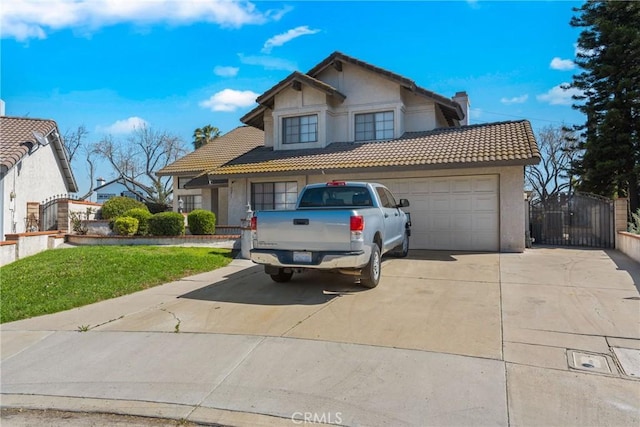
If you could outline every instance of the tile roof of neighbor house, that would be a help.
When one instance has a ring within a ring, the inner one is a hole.
[[[540,155],[530,123],[525,120],[493,123],[452,128],[443,128],[430,131],[405,133],[402,137],[393,140],[363,143],[337,142],[321,149],[274,151],[272,147],[259,147],[223,165],[208,172],[208,176],[234,176],[260,174],[291,173],[303,171],[361,170],[368,168],[442,169],[440,168],[538,164]]]
[[[262,114],[269,108],[273,107],[273,97],[282,90],[297,81],[313,86],[330,94],[337,97],[342,101],[347,97],[331,86],[317,79],[317,75],[327,68],[345,62],[364,68],[397,83],[409,91],[434,100],[449,123],[453,125],[453,120],[460,120],[464,118],[464,113],[460,105],[451,99],[428,90],[419,86],[412,80],[400,75],[336,51],[315,66],[307,73],[294,72],[261,95],[255,100],[259,105],[243,116],[240,121],[246,124],[263,129],[264,125]]]
[[[61,167],[67,184],[67,191],[72,192],[78,192],[77,185],[63,144],[60,138],[56,122],[52,120],[4,116],[0,116],[0,172],[5,173],[13,167],[29,153],[31,149],[38,146],[38,142],[33,132],[38,132],[45,137],[51,136],[50,140],[53,145],[55,153],[59,158]]]
[[[264,144],[264,131],[255,128],[246,126],[240,126],[225,134],[217,138],[213,141],[190,153],[158,171],[156,175],[163,176],[173,175],[192,176],[213,169],[255,148]]]

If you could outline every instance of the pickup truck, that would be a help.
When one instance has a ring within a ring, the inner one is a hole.
[[[328,183],[306,185],[298,197],[295,210],[257,211],[251,219],[253,247],[250,253],[251,261],[265,266],[265,271],[275,282],[288,282],[294,273],[306,269],[329,270],[359,276],[361,285],[371,288],[377,286],[380,280],[382,255],[389,252],[403,258],[408,254],[411,222],[410,216],[400,209],[409,206],[409,200],[401,199],[397,202],[389,190],[381,184],[358,182],[333,181]]]

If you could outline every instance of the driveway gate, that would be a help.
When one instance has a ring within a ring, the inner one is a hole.
[[[605,248],[614,248],[614,204],[612,200],[596,195],[584,193],[560,193],[554,197],[543,200],[535,200],[530,203],[530,220],[531,234],[535,244],[578,246]]]

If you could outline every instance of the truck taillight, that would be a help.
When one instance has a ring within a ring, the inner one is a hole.
[[[364,220],[363,216],[351,216],[350,219],[350,231],[363,231],[364,227]]]
[[[333,180],[335,181],[327,182],[326,186],[345,186],[346,184],[346,182],[344,181],[339,181]]]
[[[257,229],[257,217],[253,216],[251,219],[250,223],[250,227],[252,231],[256,231]]]

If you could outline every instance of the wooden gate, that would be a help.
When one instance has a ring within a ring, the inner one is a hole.
[[[600,248],[613,248],[615,235],[614,230],[614,204],[612,200],[596,195],[584,193],[560,193],[554,197],[543,200],[535,200],[530,203],[530,231],[534,244],[595,247]]]

